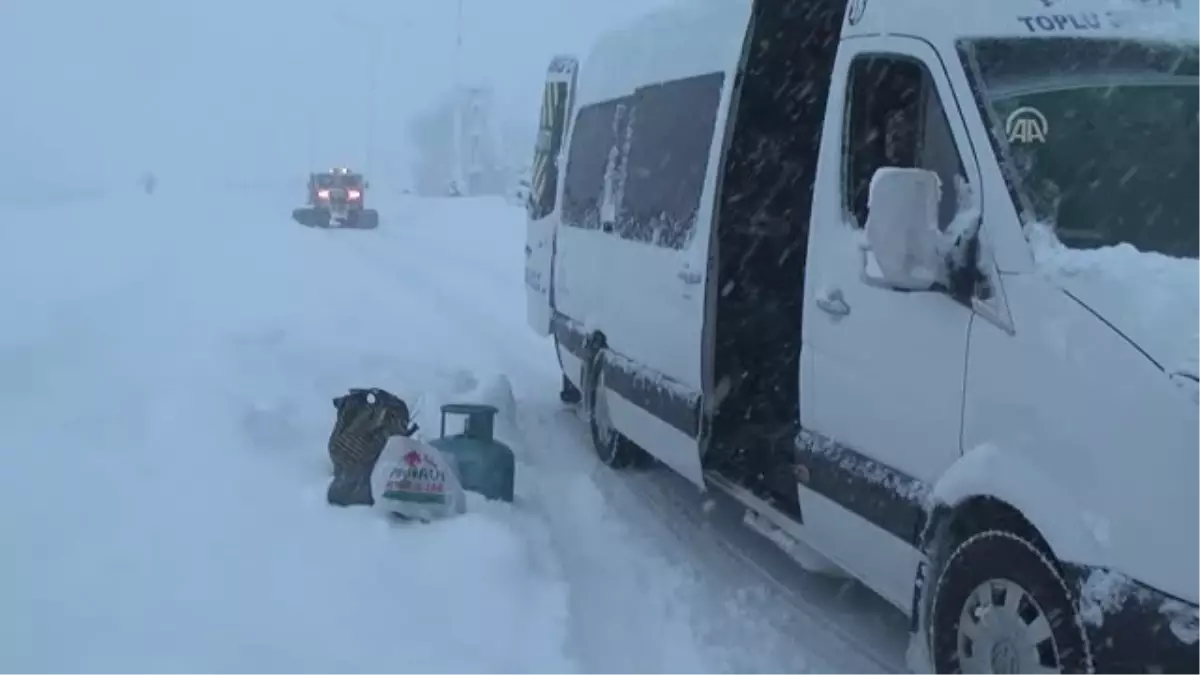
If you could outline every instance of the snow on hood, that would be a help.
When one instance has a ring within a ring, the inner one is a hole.
[[[1113,325],[1160,364],[1169,374],[1200,376],[1200,261],[1138,251],[1129,244],[1086,250],[1065,247],[1045,225],[1033,224],[1026,228],[1037,265],[1050,279]]]

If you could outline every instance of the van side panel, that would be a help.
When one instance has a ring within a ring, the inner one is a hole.
[[[740,55],[749,3],[682,4],[601,39],[580,72],[578,110],[569,135],[554,278],[557,339],[568,377],[575,381],[583,377],[571,367],[590,361],[589,339],[602,339],[610,412],[616,429],[696,484],[704,486],[698,443],[702,379],[704,310],[715,157],[721,148],[729,85]]]
[[[563,200],[555,299],[559,310],[572,318],[582,318],[591,332],[601,335],[609,353],[605,363],[621,364],[620,372],[605,373],[610,392],[621,400],[609,402],[613,420],[622,433],[689,478],[702,483],[697,447],[704,290],[706,224],[698,218],[725,75],[719,71],[637,88],[632,95],[583,107],[577,119],[570,150]]]

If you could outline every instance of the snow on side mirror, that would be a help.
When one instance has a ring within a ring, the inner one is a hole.
[[[937,223],[941,189],[940,180],[936,173],[924,169],[889,167],[882,167],[875,172],[870,183],[868,198],[868,214],[865,227],[867,248],[864,252],[864,276],[876,285],[902,290],[929,290],[936,284],[945,283],[947,275],[946,265],[939,251],[941,238]]]

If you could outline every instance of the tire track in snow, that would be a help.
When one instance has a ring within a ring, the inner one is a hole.
[[[858,619],[872,620],[874,616],[858,617],[856,607],[829,610],[834,603],[845,605],[835,589],[845,587],[846,582],[806,573],[789,560],[782,561],[790,571],[803,576],[805,590],[826,591],[823,598],[809,598],[756,561],[751,552],[778,553],[769,542],[742,526],[737,517],[719,522],[720,507],[691,509],[679,504],[678,494],[663,488],[663,484],[673,482],[697,501],[725,500],[724,508],[740,512],[740,507],[717,493],[702,494],[663,467],[640,471],[613,472],[592,456],[587,430],[575,413],[563,411],[548,418],[531,412],[530,424],[545,427],[541,446],[558,439],[557,445],[576,445],[582,452],[572,453],[577,472],[587,472],[627,520],[638,522],[646,536],[660,543],[659,548],[700,583],[715,587],[710,596],[728,598],[709,610],[738,624],[729,635],[713,635],[706,638],[727,644],[754,640],[756,655],[729,653],[730,671],[803,672],[903,672],[902,651],[878,648],[866,637]],[[804,662],[794,646],[798,641],[811,660]],[[729,540],[734,527],[740,535],[736,544]]]
[[[663,490],[656,472],[627,475],[613,474],[593,457],[582,424],[562,408],[554,394],[559,372],[548,340],[530,340],[522,311],[515,315],[483,300],[476,287],[425,283],[425,288],[449,314],[456,307],[469,307],[487,316],[484,322],[460,313],[456,320],[467,330],[476,330],[508,358],[510,375],[544,372],[545,378],[516,376],[517,381],[534,389],[521,397],[515,447],[532,465],[522,468],[540,478],[541,506],[557,541],[578,606],[573,615],[576,650],[591,670],[648,670],[646,659],[655,653],[662,670],[801,671],[843,669],[856,672],[903,671],[903,651],[873,648],[862,630],[825,617],[829,609],[813,603],[758,564],[703,517],[698,520]],[[404,272],[395,276],[408,282],[449,277],[462,279],[478,265],[460,259],[421,225],[410,230],[392,229],[386,237],[342,240],[375,266]],[[688,635],[665,635],[653,617],[649,626],[620,604],[622,595],[644,604],[655,600],[658,617],[675,612],[672,604],[692,605]],[[627,539],[651,554],[647,557],[596,550],[594,538],[567,531],[572,527],[598,528],[614,543]],[[668,638],[703,645],[707,663],[697,663],[684,654],[660,654]],[[658,578],[674,578],[674,589],[645,588],[647,569],[614,569],[622,562],[631,567],[655,566]],[[837,581],[808,577],[811,586],[834,587]],[[384,238],[400,264],[374,245]],[[614,644],[638,645],[637,654],[625,655]],[[530,358],[530,346],[547,350],[545,359]],[[495,268],[487,270],[493,281],[509,276]],[[595,580],[614,582],[623,589],[607,588]],[[844,621],[854,610],[833,611]],[[607,607],[601,616],[587,616],[598,607]]]

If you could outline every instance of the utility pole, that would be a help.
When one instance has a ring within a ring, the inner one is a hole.
[[[317,117],[315,105],[310,97],[307,112],[308,144],[308,153],[307,164],[311,170],[315,168],[316,164],[317,148]]]
[[[453,111],[452,122],[453,126],[452,141],[453,160],[452,165],[452,178],[454,191],[461,195],[467,187],[464,182],[463,161],[462,125],[463,121],[462,109],[463,101],[463,90],[461,82],[461,56],[463,41],[463,0],[457,0],[456,37],[452,66],[453,70],[452,78],[453,90]]]
[[[365,135],[366,145],[364,152],[364,172],[370,177],[373,167],[373,147],[376,141],[375,137],[377,118],[377,109],[378,101],[377,96],[378,80],[379,42],[378,36],[375,30],[368,31],[369,39],[368,93],[366,131]]]
[[[338,9],[333,17],[344,26],[361,36],[365,35],[367,41],[366,74],[368,79],[365,106],[365,126],[363,138],[363,169],[365,174],[369,176],[373,167],[372,161],[377,119],[378,63],[380,59],[380,44],[379,31],[373,26]]]

